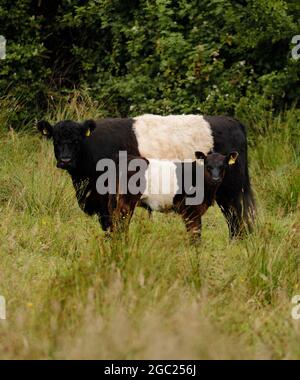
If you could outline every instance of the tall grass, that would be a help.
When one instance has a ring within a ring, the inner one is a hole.
[[[135,214],[128,239],[118,237],[108,240],[101,231],[96,219],[85,216],[77,205],[70,179],[67,174],[55,168],[52,143],[43,141],[37,135],[11,132],[2,133],[0,153],[0,261],[0,292],[7,300],[7,321],[0,321],[0,358],[100,358],[104,359],[171,358],[300,358],[300,322],[291,318],[291,296],[300,293],[300,268],[299,147],[299,142],[295,141],[295,129],[300,128],[295,110],[273,121],[269,126],[267,137],[257,137],[251,141],[250,155],[251,171],[258,207],[257,225],[253,234],[244,240],[229,242],[226,224],[218,208],[211,208],[204,218],[203,242],[197,246],[190,245],[183,223],[178,216],[155,214],[150,220],[144,210],[138,210]],[[95,115],[93,106],[77,96],[64,104],[51,106],[46,118],[50,120],[69,118],[84,119]]]

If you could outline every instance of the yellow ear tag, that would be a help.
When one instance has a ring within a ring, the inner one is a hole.
[[[236,160],[236,159],[231,156],[229,160],[228,164],[231,165],[235,164]]]
[[[44,129],[43,131],[43,135],[48,135],[48,133],[47,129]]]
[[[89,137],[91,133],[89,128],[86,132],[85,136],[88,137]]]

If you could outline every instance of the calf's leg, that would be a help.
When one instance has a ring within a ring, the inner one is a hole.
[[[243,219],[243,214],[241,198],[241,194],[235,193],[230,197],[223,194],[217,196],[217,202],[222,212],[226,219],[228,225],[229,231],[229,235],[231,239],[241,236],[245,230]]]

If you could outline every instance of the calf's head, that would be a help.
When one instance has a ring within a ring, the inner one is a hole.
[[[195,152],[196,159],[204,159],[204,167],[205,179],[209,184],[214,185],[218,185],[222,182],[226,172],[226,170],[230,165],[234,165],[239,155],[237,151],[233,151],[226,156],[219,153],[212,152],[207,155],[201,152]]]
[[[40,132],[45,138],[53,139],[54,151],[57,162],[57,167],[62,169],[71,170],[76,169],[78,162],[78,158],[84,142],[86,138],[88,138],[96,126],[94,120],[89,120],[82,123],[81,123],[68,120],[59,122],[53,126],[48,121],[42,121],[38,122],[37,127]]]

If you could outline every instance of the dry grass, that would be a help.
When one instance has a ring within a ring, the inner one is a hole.
[[[180,218],[174,215],[155,214],[153,220],[149,220],[146,211],[138,210],[132,224],[128,241],[118,237],[110,241],[105,239],[96,219],[87,217],[78,208],[69,176],[55,168],[51,144],[40,140],[38,136],[11,132],[1,136],[0,163],[0,261],[0,294],[5,296],[7,303],[7,321],[0,321],[0,357],[9,359],[56,358],[146,359],[251,358],[300,358],[300,322],[291,319],[291,297],[300,292],[299,284],[300,278],[299,262],[300,254],[299,163],[294,142],[287,133],[282,134],[277,127],[267,138],[258,140],[251,150],[251,170],[258,203],[258,222],[254,234],[243,241],[228,242],[227,227],[218,208],[210,209],[204,220],[203,243],[196,247],[190,245]],[[70,108],[66,111],[59,109],[59,115],[83,116],[83,107],[78,114]],[[282,129],[287,126],[282,120]]]

